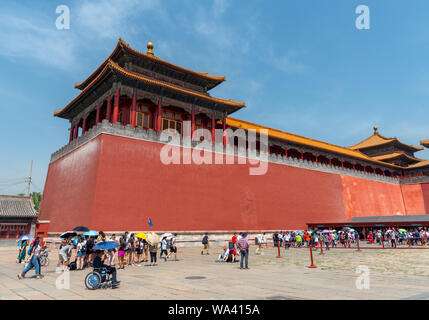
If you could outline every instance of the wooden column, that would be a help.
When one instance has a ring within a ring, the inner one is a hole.
[[[304,154],[305,153],[301,152],[301,159],[303,162],[304,158]]]
[[[344,168],[344,164],[342,159],[341,162],[341,168]]]
[[[194,137],[195,125],[195,113],[194,109],[192,109],[191,114],[191,139],[195,138]]]
[[[212,142],[215,142],[215,128],[216,124],[215,120],[215,116],[216,115],[212,114],[211,123],[212,129],[211,127]]]
[[[329,158],[329,166],[332,166],[332,159]]]
[[[108,96],[107,101],[106,119],[110,122],[111,122],[111,98],[112,97]]]
[[[112,123],[116,123],[118,121],[119,109],[120,94],[120,90],[118,88],[115,92],[114,98],[113,115]]]
[[[136,126],[136,94],[134,93],[132,97],[131,112],[131,116],[130,123],[133,128],[137,127]]]
[[[82,129],[82,133],[83,135],[86,131],[86,125],[87,119],[87,115],[85,115],[83,119]]]
[[[285,156],[287,159],[288,155],[287,146],[286,148],[285,146]]]
[[[162,103],[161,98],[159,98],[157,106],[156,117],[156,130],[158,133],[161,129],[162,113]]]
[[[71,124],[70,131],[69,142],[71,142],[73,140],[74,126],[72,122]]]
[[[97,105],[96,112],[96,119],[95,124],[97,125],[100,121],[100,112],[101,106],[99,105]]]

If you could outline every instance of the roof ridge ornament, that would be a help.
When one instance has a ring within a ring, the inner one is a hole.
[[[152,42],[148,42],[147,45],[147,49],[148,49],[146,54],[154,56],[153,49],[154,47]]]
[[[373,127],[374,131],[374,135],[379,134],[378,130],[378,126],[375,126]]]

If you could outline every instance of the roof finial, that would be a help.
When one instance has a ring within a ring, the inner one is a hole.
[[[153,55],[154,55],[153,51],[153,47],[154,47],[152,42],[148,42],[147,45],[147,49],[148,49],[146,54]]]
[[[376,126],[373,127],[374,130],[374,134],[378,134],[378,127]]]

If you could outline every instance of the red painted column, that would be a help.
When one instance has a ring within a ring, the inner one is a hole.
[[[107,101],[106,119],[110,122],[111,122],[111,98],[112,97],[108,96]]]
[[[303,162],[304,158],[304,154],[305,153],[301,152],[301,159]]]
[[[82,129],[82,133],[83,135],[86,131],[86,126],[87,116],[85,115],[83,119]]]
[[[224,117],[222,121],[224,122],[222,123],[223,129],[223,145],[227,146],[225,145],[227,145],[227,141],[226,130],[225,132],[226,128],[226,118]]]
[[[194,109],[192,109],[191,114],[191,139],[195,138],[194,137],[195,125],[195,113]]]
[[[285,147],[285,156],[287,159],[288,156],[287,147]]]
[[[211,127],[212,142],[215,142],[215,127],[216,123],[215,122],[215,118],[214,114],[212,114],[211,123],[212,129]]]
[[[161,129],[162,113],[162,106],[161,97],[158,101],[157,110],[156,114],[157,113],[156,130],[158,133]]]
[[[114,99],[113,116],[112,123],[116,123],[118,121],[119,109],[120,91],[118,88],[115,92]]]
[[[318,156],[316,154],[315,158],[315,162],[318,163]]]
[[[97,125],[100,121],[100,110],[101,106],[99,105],[97,105],[96,112],[96,120],[95,124]]]
[[[71,124],[70,131],[69,142],[71,142],[73,140],[74,126],[72,122]]]
[[[353,171],[355,171],[355,164],[353,164]]]
[[[74,135],[74,139],[76,139],[78,137],[78,133],[79,127],[78,125],[79,121],[77,121],[75,125]]]
[[[330,158],[329,161],[329,166],[332,166],[332,162]]]
[[[341,161],[341,168],[344,168],[344,164],[342,160]]]
[[[134,93],[132,97],[131,114],[131,116],[130,123],[133,128],[137,127],[136,126],[136,94]]]

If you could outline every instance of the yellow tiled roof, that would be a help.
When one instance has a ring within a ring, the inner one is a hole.
[[[379,146],[383,145],[388,144],[395,141],[400,144],[404,146],[412,149],[416,151],[423,150],[423,149],[424,148],[411,145],[408,145],[401,142],[396,138],[389,138],[385,137],[378,133],[378,132],[375,128],[375,131],[373,135],[354,145],[348,148],[355,150],[363,149],[375,146]]]
[[[407,167],[408,168],[417,168],[427,166],[429,166],[429,160],[423,160],[415,164],[413,164]]]
[[[130,47],[128,43],[119,38],[118,42],[115,48],[106,60],[86,79],[80,83],[75,84],[75,88],[83,89],[85,87],[92,81],[89,80],[99,73],[105,67],[109,60],[111,60],[120,48],[124,48],[138,56],[144,57],[154,61],[156,61],[170,67],[184,72],[193,74],[203,78],[220,82],[226,81],[225,76],[221,76],[211,75],[207,73],[203,73],[184,68],[161,59],[154,55],[148,54],[143,53],[134,49]]]
[[[364,160],[397,168],[403,168],[403,167],[383,162],[368,156],[362,153],[357,150],[353,150],[349,148],[343,147],[320,141],[285,132],[245,121],[234,118],[228,117],[226,119],[226,124],[232,127],[237,128],[241,128],[245,130],[251,129],[258,130],[263,129],[267,129],[269,137],[277,138],[283,140],[309,146],[323,150],[325,150],[339,154],[345,155]]]
[[[420,141],[420,143],[421,145],[426,147],[429,148],[429,139],[425,140]]]
[[[148,83],[157,85],[183,93],[185,93],[197,97],[201,99],[209,100],[215,102],[240,108],[245,107],[245,104],[242,102],[233,101],[229,99],[227,100],[213,97],[193,91],[189,90],[164,82],[158,80],[154,80],[145,76],[138,74],[130,72],[122,68],[116,63],[110,60],[109,60],[97,77],[92,80],[90,84],[86,86],[84,90],[81,91],[79,95],[72,100],[69,104],[60,110],[54,112],[55,117],[59,115],[69,107],[90,89],[101,77],[108,69],[113,69],[119,72],[128,77],[141,81]]]
[[[392,153],[378,156],[374,156],[373,158],[381,161],[394,159],[400,157],[404,157],[411,160],[418,162],[424,160],[416,158],[409,155],[404,152],[396,152]]]

